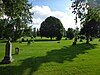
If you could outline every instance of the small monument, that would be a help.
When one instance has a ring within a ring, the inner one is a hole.
[[[15,49],[15,54],[19,54],[19,50],[20,50],[17,46]]]
[[[12,56],[12,45],[10,41],[10,38],[9,38],[6,44],[5,52],[5,56],[3,60],[2,61],[3,64],[8,64],[12,62],[13,61]]]
[[[65,40],[67,40],[67,37],[65,37]]]
[[[27,45],[28,46],[30,46],[30,42],[31,44],[30,40],[28,40]]]

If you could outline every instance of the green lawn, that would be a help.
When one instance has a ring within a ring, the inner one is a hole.
[[[56,43],[59,41],[45,41],[39,40],[33,43],[32,42],[30,46],[27,46],[27,42],[19,43],[18,42],[12,43],[13,48],[12,54],[14,61],[12,63],[8,64],[0,64],[0,75],[100,75],[100,41],[99,43],[98,39],[93,40],[95,41],[89,42],[92,44],[85,44],[85,40],[84,42],[77,42],[77,44],[78,45],[72,46],[72,40],[61,40],[60,43]],[[5,43],[0,43],[0,60],[1,62],[4,57],[5,47]],[[18,55],[15,54],[15,48],[18,47],[20,48],[20,54]],[[88,49],[86,48],[87,46],[88,48]]]

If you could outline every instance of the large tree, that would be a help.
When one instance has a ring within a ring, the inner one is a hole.
[[[81,34],[85,34],[87,38],[86,44],[87,43],[89,43],[89,37],[91,36],[95,37],[98,36],[98,32],[100,29],[100,17],[99,16],[100,12],[98,11],[97,13],[96,9],[90,9],[89,8],[88,13],[85,19],[82,23],[83,25],[81,29]]]
[[[14,40],[16,40],[22,36],[18,36],[21,35],[23,29],[25,29],[24,25],[25,26],[26,26],[33,21],[31,20],[32,18],[32,13],[29,11],[31,8],[32,7],[31,4],[28,4],[28,0],[1,0],[0,3],[0,7],[1,5],[0,10],[0,16],[1,18],[0,19],[3,19],[3,16],[6,16],[6,20],[4,24],[7,32],[8,30],[9,32],[9,37],[10,37]],[[8,38],[7,34],[5,37],[6,38]],[[3,24],[4,23],[0,24],[3,25]]]
[[[99,8],[98,9],[99,5],[98,2],[100,2],[100,1],[95,0],[97,1],[91,0],[76,0],[72,3],[73,13],[76,15],[75,20],[77,24],[77,19],[79,18],[81,22],[82,27],[81,31],[83,32],[83,30],[85,34],[87,39],[86,43],[89,43],[89,37],[91,34],[89,33],[92,33],[92,36],[94,33],[95,35],[98,28],[99,22],[98,21],[99,17],[97,17],[97,15]],[[93,9],[97,9],[95,10],[93,10]],[[91,8],[92,10],[91,12]],[[94,12],[95,11],[97,12]]]
[[[40,34],[41,36],[50,37],[52,41],[53,36],[54,37],[56,37],[58,41],[59,40],[62,38],[63,32],[63,25],[59,19],[55,17],[51,16],[49,18],[48,16],[45,20],[45,22],[44,20],[41,24],[40,30]]]

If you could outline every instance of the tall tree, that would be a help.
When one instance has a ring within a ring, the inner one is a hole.
[[[87,41],[86,43],[89,43],[89,35],[91,34],[88,34],[92,31],[91,30],[90,31],[91,27],[96,29],[97,27],[96,28],[97,25],[94,26],[96,27],[92,27],[94,23],[95,24],[97,21],[97,19],[93,18],[94,16],[92,15],[97,14],[92,11],[93,14],[90,15],[90,9],[91,9],[95,8],[97,13],[99,9],[98,10],[98,6],[97,3],[98,5],[97,0],[96,1],[92,0],[75,0],[72,4],[73,12],[76,16],[75,20],[77,24],[77,19],[79,18],[81,22],[81,25],[84,25],[81,27],[84,27],[82,30],[85,30]],[[85,26],[85,25],[86,25],[87,26]],[[88,25],[89,25],[89,26],[88,27]],[[87,27],[89,28],[86,28]],[[85,28],[86,29],[84,29],[84,28]],[[95,32],[95,31],[94,30],[94,32]]]
[[[98,32],[100,29],[100,15],[99,17],[100,12],[98,11],[97,13],[97,10],[92,8],[93,9],[89,9],[88,12],[88,13],[84,21],[82,22],[83,26],[81,30],[81,34],[85,34],[87,38],[86,44],[87,43],[89,43],[89,36],[94,36],[94,37],[98,36]]]
[[[14,35],[12,36],[8,36],[10,37],[14,40],[16,40],[21,37],[18,37],[16,38],[17,35],[21,35],[20,31],[23,31],[21,30],[26,28],[24,26],[32,22],[31,18],[32,20],[32,13],[29,11],[31,8],[32,7],[31,4],[28,4],[28,0],[1,0],[0,2],[1,6],[0,11],[1,11],[0,16],[1,17],[5,15],[6,16],[7,16],[6,20],[7,18],[6,26],[11,27],[9,29],[13,31],[13,33],[10,33]],[[9,25],[11,26],[8,26]]]
[[[62,38],[63,30],[63,25],[59,19],[55,17],[51,16],[49,17],[48,17],[45,19],[46,20],[41,23],[40,31],[40,35],[42,36],[49,37],[51,38],[51,41],[53,37],[57,37],[57,40],[60,40]]]

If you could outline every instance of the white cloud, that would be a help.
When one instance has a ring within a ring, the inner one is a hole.
[[[52,16],[56,17],[61,20],[62,23],[65,28],[65,29],[70,28],[68,27],[75,28],[76,27],[74,19],[74,17],[71,13],[70,10],[71,12],[70,8],[68,11],[68,8],[66,12],[58,11],[53,11],[47,6],[35,6],[30,10],[33,14],[34,12],[33,19],[33,27],[39,28],[41,24],[47,17]],[[79,27],[79,22],[77,26]]]
[[[38,6],[34,6],[31,10],[31,12],[35,13],[34,14],[34,18],[42,18],[43,19],[47,17],[51,12],[50,8],[47,6],[40,6],[42,7]]]

